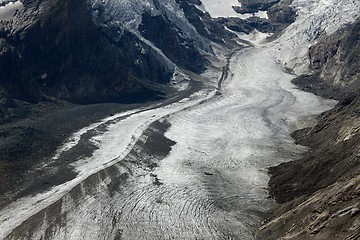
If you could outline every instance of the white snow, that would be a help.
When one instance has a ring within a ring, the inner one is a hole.
[[[251,32],[252,33],[246,34],[242,32],[241,33],[234,31],[233,31],[225,26],[225,29],[237,35],[239,39],[243,40],[250,43],[254,46],[260,46],[266,43],[266,39],[271,36],[272,36],[272,33],[265,33],[261,32],[256,29]],[[242,45],[242,43],[238,43],[241,45]]]
[[[6,21],[11,20],[14,15],[16,11],[21,9],[24,7],[22,3],[19,1],[13,1],[11,2],[10,2],[4,6],[1,6],[0,9],[0,21],[2,20]]]
[[[255,13],[255,16],[261,18],[268,19],[268,16],[267,11],[259,11]]]
[[[241,14],[236,12],[233,8],[235,6],[241,6],[241,4],[237,1],[239,0],[201,0],[202,4],[201,6],[195,5],[198,9],[199,9],[204,12],[208,12],[212,18],[227,17],[235,17],[243,19],[245,19],[249,18],[253,16],[261,18],[268,18],[267,11],[259,11],[253,14]]]
[[[205,11],[207,11],[210,15],[210,16],[214,18],[223,17],[239,17],[240,14],[236,13],[232,7],[235,6],[241,6],[241,4],[236,0],[202,0],[200,1],[204,4],[200,7]]]

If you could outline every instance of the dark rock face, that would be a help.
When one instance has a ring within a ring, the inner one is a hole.
[[[220,19],[212,19],[209,13],[205,13],[194,6],[202,4],[200,0],[175,0],[180,6],[183,10],[185,15],[188,20],[196,29],[198,33],[214,42],[222,44],[229,42],[231,45],[231,39],[237,36],[236,35],[224,29],[224,21]]]
[[[163,53],[171,60],[178,65],[182,67],[198,73],[202,72],[204,69],[206,61],[204,57],[200,56],[198,51],[193,44],[179,34],[180,30],[170,24],[164,17],[160,15],[156,16],[151,16],[149,13],[145,12],[142,17],[142,23],[139,27],[139,30],[142,35],[153,43],[160,49],[162,49]]]
[[[357,160],[356,156],[359,152],[360,140],[359,124],[360,114],[360,96],[350,96],[342,101],[332,110],[322,115],[318,123],[314,128],[301,130],[294,133],[294,136],[298,144],[306,145],[312,149],[308,156],[301,160],[283,164],[270,170],[273,177],[270,184],[272,195],[276,196],[279,202],[285,202],[293,199],[298,196],[311,194],[318,190],[326,187],[338,181],[347,179],[360,173],[360,164]],[[292,170],[289,171],[290,165]]]
[[[241,7],[234,7],[234,10],[242,14],[249,13],[255,13],[258,11],[267,11],[268,16],[269,18],[269,22],[273,24],[274,28],[283,29],[288,25],[295,21],[296,15],[294,11],[290,6],[292,0],[238,0],[242,3]]]
[[[275,33],[279,32],[294,21],[296,16],[295,12],[289,7],[290,0],[273,0],[245,1],[241,1],[243,8],[234,7],[234,10],[242,14],[247,13],[255,13],[259,11],[267,11],[270,19],[266,19],[257,17],[251,17],[247,19],[233,18],[220,18],[212,19],[208,13],[204,13],[194,6],[203,4],[197,0],[176,0],[177,2],[182,8],[188,20],[196,29],[198,33],[214,42],[227,45],[230,47],[237,44],[232,40],[237,37],[235,34],[225,29],[224,26],[233,31],[240,32],[248,34],[256,29],[262,32],[268,32]]]
[[[306,90],[322,96],[341,100],[350,96],[354,96],[359,94],[360,88],[359,80],[360,78],[360,63],[359,59],[360,53],[360,20],[344,28],[339,30],[330,36],[321,37],[316,45],[311,46],[309,50],[310,67],[314,72],[314,74],[306,76],[301,76],[294,80],[294,83]]]
[[[249,0],[238,0],[242,3],[241,7],[233,7],[235,11],[241,14],[251,14],[255,13],[259,11],[267,11],[268,19],[265,19],[257,17],[251,17],[247,19],[229,18],[231,19],[221,19],[227,27],[232,30],[239,32],[243,32],[247,34],[256,29],[262,32],[280,33],[280,32],[289,25],[294,22],[296,18],[296,14],[290,6],[291,0],[255,0],[257,1]]]
[[[12,115],[11,110],[17,108],[17,105],[2,87],[0,87],[0,124],[8,120]]]
[[[340,100],[335,108],[321,115],[318,123],[314,128],[297,131],[292,135],[298,143],[310,147],[310,152],[300,160],[286,163],[270,169],[271,177],[269,184],[271,195],[275,197],[278,202],[282,203],[279,208],[275,210],[272,218],[260,229],[258,234],[261,239],[278,239],[282,237],[294,239],[359,239],[360,227],[358,223],[360,219],[360,128],[360,90],[359,66],[360,60],[359,29],[360,19],[355,24],[346,27],[330,36],[324,37],[314,46],[310,47],[311,67],[316,73],[312,76],[299,77],[295,82],[301,85],[303,89]]]
[[[292,8],[291,9],[290,5],[292,2],[292,0],[282,0],[277,3],[273,5],[267,10],[268,12],[268,16],[270,20],[277,28],[282,29],[283,29],[290,24],[294,22],[296,18],[296,14]]]
[[[277,31],[273,25],[266,19],[264,19],[256,17],[251,17],[247,19],[231,18],[225,18],[221,19],[221,20],[225,26],[234,31],[241,32],[248,34],[252,32],[255,28],[256,29],[262,32],[269,32],[273,33],[273,32]]]
[[[241,2],[241,7],[234,7],[234,9],[238,12],[242,14],[249,13],[255,13],[258,11],[265,11],[277,3],[281,1],[279,0],[239,0],[240,4]]]
[[[313,46],[309,50],[309,55],[311,62],[310,68],[320,73],[320,78],[327,83],[346,90],[347,92],[358,93],[360,89],[359,81],[360,75],[359,71],[360,67],[359,54],[360,56],[360,21],[357,21],[354,25],[348,26],[338,31],[331,36],[321,38],[319,43]]]
[[[201,5],[202,3],[197,0],[176,0],[177,2],[182,8],[188,20],[196,29],[201,35],[217,43],[231,45],[233,39],[237,37],[234,33],[226,30],[224,26],[233,31],[248,34],[256,29],[262,32],[278,33],[290,24],[295,21],[296,15],[294,11],[289,6],[292,0],[260,0],[256,1],[238,0],[242,3],[242,8],[234,7],[234,10],[242,14],[249,13],[255,13],[259,11],[267,11],[269,19],[267,19],[256,17],[251,17],[247,19],[233,18],[220,18],[212,19],[208,13],[204,13],[193,5]]]
[[[5,33],[6,37],[1,40],[0,68],[5,70],[1,77],[0,82],[12,97],[27,101],[38,102],[49,96],[84,103],[113,101],[128,102],[141,101],[147,99],[159,98],[157,93],[145,86],[144,82],[166,83],[173,72],[162,64],[146,45],[141,42],[131,32],[124,32],[120,38],[114,41],[93,23],[85,1],[40,1],[24,1],[25,10],[14,18],[11,26],[7,26]],[[149,50],[148,54],[141,54],[142,49]]]

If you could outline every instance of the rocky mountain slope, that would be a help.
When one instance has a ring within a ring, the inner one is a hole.
[[[11,21],[6,21],[1,24],[1,54],[0,60],[1,76],[0,83],[10,96],[17,99],[34,102],[53,97],[83,103],[106,102],[112,101],[121,102],[130,102],[152,99],[159,97],[157,84],[169,83],[177,65],[199,73],[207,62],[201,57],[196,44],[192,44],[193,38],[197,40],[205,51],[212,51],[193,29],[182,29],[186,24],[172,27],[172,23],[181,21],[174,16],[167,15],[165,10],[158,9],[153,13],[148,13],[145,8],[139,15],[146,21],[139,20],[138,26],[126,26],[127,21],[131,20],[118,17],[116,13],[102,14],[106,11],[111,11],[112,6],[96,1],[53,1],[23,0],[24,9],[19,11]],[[156,33],[153,27],[160,23],[165,27]],[[192,31],[192,39],[182,33]],[[92,8],[93,17],[88,10]],[[183,21],[187,19],[178,18]]]
[[[318,124],[312,128],[303,129],[292,134],[298,143],[309,147],[310,151],[302,159],[277,166],[270,169],[272,176],[269,184],[271,193],[282,205],[273,213],[273,217],[259,230],[259,238],[264,239],[360,239],[360,225],[360,96],[359,59],[360,45],[359,31],[360,19],[358,21],[343,28],[328,36],[322,36],[309,50],[310,64],[313,74],[299,77],[294,82],[304,89],[328,97],[338,99],[339,103],[335,108],[321,115]]]

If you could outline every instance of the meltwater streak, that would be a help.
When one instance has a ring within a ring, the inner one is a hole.
[[[270,50],[265,47],[246,49],[234,55],[230,62],[228,78],[224,82],[219,94],[213,97],[204,94],[201,98],[208,99],[179,108],[177,104],[133,115],[132,123],[144,121],[149,116],[166,117],[172,125],[165,135],[176,143],[167,157],[159,162],[160,166],[154,169],[135,165],[142,160],[141,145],[136,148],[138,155],[128,154],[124,160],[97,172],[87,178],[54,203],[31,217],[13,231],[6,239],[192,239],[254,239],[254,230],[259,224],[265,213],[274,203],[268,199],[266,190],[268,179],[265,168],[283,161],[296,158],[304,149],[295,145],[289,135],[289,124],[299,118],[329,109],[333,102],[324,100],[311,94],[298,91],[288,82],[294,77],[283,72],[273,58]],[[104,135],[94,160],[109,157],[110,151],[116,148],[116,137],[125,133],[121,121],[111,126]],[[146,135],[140,133],[140,141],[146,142]],[[153,182],[156,175],[157,182]]]

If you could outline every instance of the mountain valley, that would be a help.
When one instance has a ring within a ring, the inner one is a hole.
[[[117,0],[7,0],[0,3],[0,239],[355,239],[360,238],[360,120],[360,71],[360,4],[353,0],[235,0],[224,3],[214,0],[153,0],[147,1]]]

